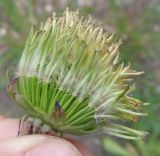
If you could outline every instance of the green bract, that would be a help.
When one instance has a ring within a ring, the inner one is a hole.
[[[79,135],[101,130],[109,134],[129,139],[135,139],[143,137],[147,134],[146,133],[128,128],[122,125],[122,121],[135,121],[140,117],[147,114],[141,112],[143,103],[140,101],[129,96],[130,92],[135,88],[131,78],[133,76],[141,74],[142,73],[130,69],[130,66],[125,67],[123,63],[118,63],[119,57],[119,47],[122,41],[117,41],[114,35],[108,32],[104,33],[103,29],[99,26],[97,28],[94,20],[90,17],[83,19],[83,17],[79,17],[78,12],[73,12],[66,10],[62,17],[58,17],[54,16],[48,19],[46,23],[42,25],[39,31],[32,30],[28,38],[14,78],[9,82],[8,89],[9,94],[14,98],[14,100],[24,108],[27,115],[33,117],[38,118],[57,132],[64,132]]]

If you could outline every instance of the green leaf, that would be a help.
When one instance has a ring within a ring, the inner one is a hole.
[[[140,151],[140,153],[144,156],[149,156],[149,153],[147,152],[149,152],[147,148],[145,147],[147,147],[144,143],[143,141],[136,141],[137,146]]]
[[[21,31],[23,28],[23,20],[22,16],[21,16],[18,8],[13,0],[0,0],[0,7],[1,5],[4,12],[9,19],[10,23],[11,22],[10,24],[14,27],[16,31]]]
[[[126,147],[122,147],[120,144],[113,140],[109,138],[105,138],[104,140],[103,138],[103,143],[102,141],[104,149],[108,152],[116,156],[130,156],[129,152],[124,148]]]

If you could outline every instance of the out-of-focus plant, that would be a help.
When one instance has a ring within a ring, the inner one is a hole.
[[[160,143],[157,139],[157,136],[153,134],[146,142],[142,141],[136,141],[129,143],[119,143],[116,141],[110,138],[105,138],[102,140],[103,146],[107,153],[117,156],[159,156],[160,154]]]

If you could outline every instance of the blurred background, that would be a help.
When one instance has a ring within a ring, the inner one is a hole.
[[[160,0],[0,0],[0,114],[13,117],[17,117],[21,114],[21,110],[11,101],[7,95],[5,87],[6,85],[6,73],[7,69],[14,69],[23,49],[28,34],[32,26],[38,27],[37,26],[54,12],[58,14],[62,13],[67,5],[73,10],[79,9],[82,16],[86,16],[90,14],[99,22],[103,23],[104,29],[112,31],[118,34],[119,37],[123,39],[123,44],[121,47],[121,60],[127,64],[130,62],[134,69],[147,72],[145,74],[136,79],[137,89],[134,94],[134,96],[151,104],[144,109],[150,115],[142,119],[138,123],[134,123],[133,127],[139,129],[150,132],[149,136],[147,137],[145,141],[130,141],[114,138],[100,134],[94,134],[81,137],[78,139],[83,141],[89,149],[93,152],[94,156],[160,156]]]

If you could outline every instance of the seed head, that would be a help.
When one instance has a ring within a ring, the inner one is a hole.
[[[138,139],[145,136],[147,133],[128,128],[122,125],[122,122],[131,121],[136,121],[142,116],[147,115],[141,111],[143,103],[139,100],[129,96],[135,87],[132,77],[142,73],[130,69],[130,66],[126,66],[122,63],[119,63],[119,47],[121,43],[121,40],[117,40],[115,35],[109,32],[105,32],[101,26],[96,26],[96,22],[90,16],[86,19],[80,17],[78,11],[72,12],[67,9],[61,17],[54,16],[48,19],[46,23],[41,25],[40,30],[36,31],[32,29],[27,40],[26,44],[15,75],[16,79],[16,88],[9,85],[12,90],[10,92],[14,95],[13,99],[25,109],[26,114],[30,117],[38,119],[58,132],[62,132],[80,135],[101,130],[109,134],[129,139]]]

